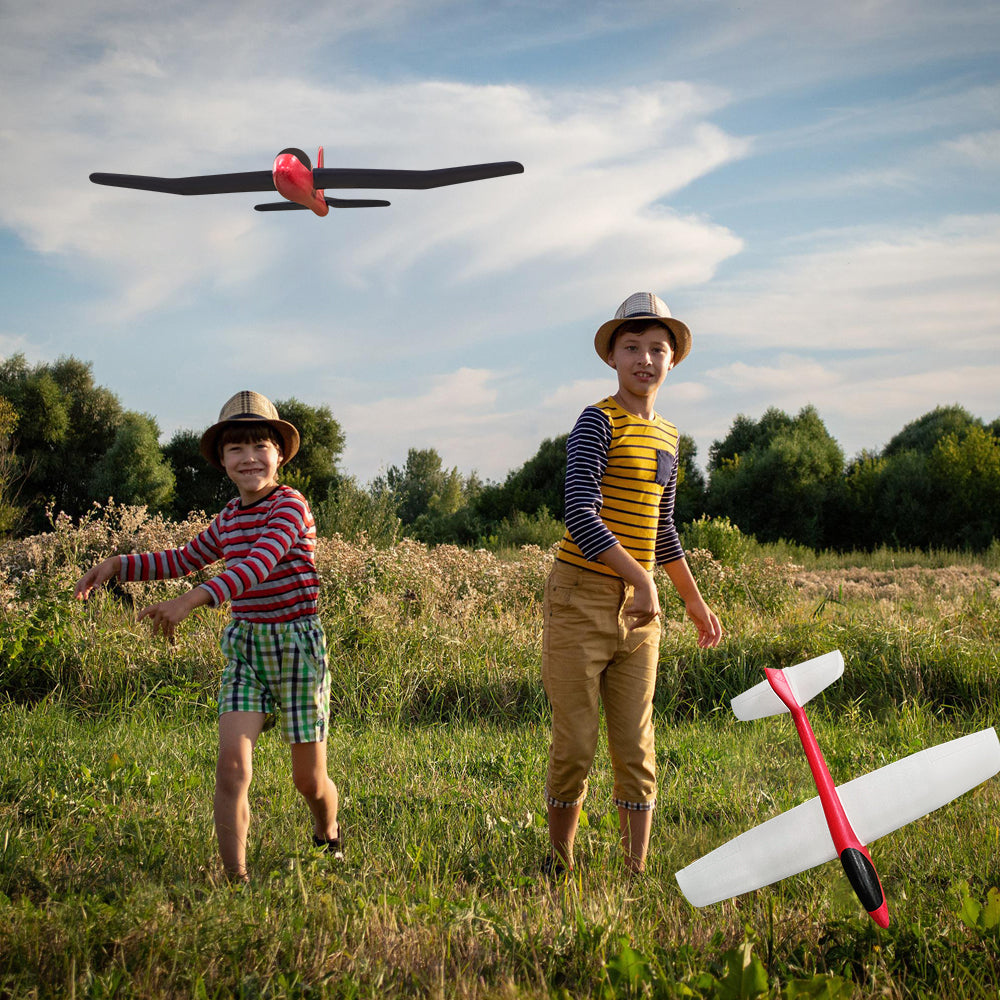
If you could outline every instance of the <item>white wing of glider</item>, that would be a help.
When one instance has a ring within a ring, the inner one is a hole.
[[[844,661],[838,649],[782,670],[799,705],[804,705],[842,675],[844,671]],[[731,700],[731,706],[737,718],[746,721],[789,712],[787,708],[766,679]]]
[[[1000,771],[1000,741],[994,728],[990,728],[916,753],[836,788],[854,832],[865,845],[937,809]],[[756,889],[836,858],[835,848],[818,798],[814,798],[738,836],[675,874],[684,896],[695,906],[703,906]]]

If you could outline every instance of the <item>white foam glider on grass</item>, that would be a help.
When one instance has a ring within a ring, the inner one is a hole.
[[[685,896],[694,906],[703,906],[754,890],[839,857],[857,896],[874,921],[883,928],[889,925],[888,911],[882,887],[865,845],[939,808],[1000,771],[1000,740],[992,727],[919,752],[840,786],[835,786],[802,706],[843,674],[844,662],[838,650],[782,670],[765,668],[766,680],[731,700],[732,709],[739,720],[750,720],[790,711],[809,763],[819,795],[739,836],[675,874]]]

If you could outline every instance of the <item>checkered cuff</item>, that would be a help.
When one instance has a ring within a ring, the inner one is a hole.
[[[631,802],[614,798],[613,801],[616,806],[627,810],[643,812],[652,811],[655,807],[655,800],[641,803],[635,802]]]
[[[545,793],[545,800],[547,805],[557,808],[572,808],[581,804],[584,800],[584,795],[574,801],[569,802],[557,799],[551,796],[546,788]]]

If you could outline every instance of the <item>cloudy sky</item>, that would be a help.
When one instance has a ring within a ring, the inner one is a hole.
[[[327,2],[56,0],[0,1],[0,356],[22,351],[32,362],[76,355],[129,407],[155,416],[164,435],[209,424],[226,398],[241,387],[329,406],[347,433],[343,467],[364,482],[415,448],[436,448],[446,464],[497,481],[534,454],[543,439],[568,431],[581,408],[615,389],[613,374],[592,351],[593,332],[633,290],[655,290],[694,331],[694,353],[667,378],[657,408],[696,439],[701,463],[737,415],[814,405],[847,454],[880,447],[906,423],[940,404],[958,403],[988,421],[1000,415],[1000,10],[994,0],[750,0],[335,0]],[[259,214],[253,193],[191,198],[98,187],[87,180],[90,171],[180,175],[266,169],[280,148],[325,146],[327,166],[423,169],[515,158],[525,174],[438,190],[356,193],[391,200],[391,208]]]

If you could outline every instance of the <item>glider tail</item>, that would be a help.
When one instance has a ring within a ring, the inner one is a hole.
[[[844,670],[844,660],[838,649],[779,671],[785,677],[798,705],[804,705],[842,675]],[[765,680],[730,700],[732,709],[738,720],[747,721],[787,712],[789,708],[776,693],[768,681]]]

